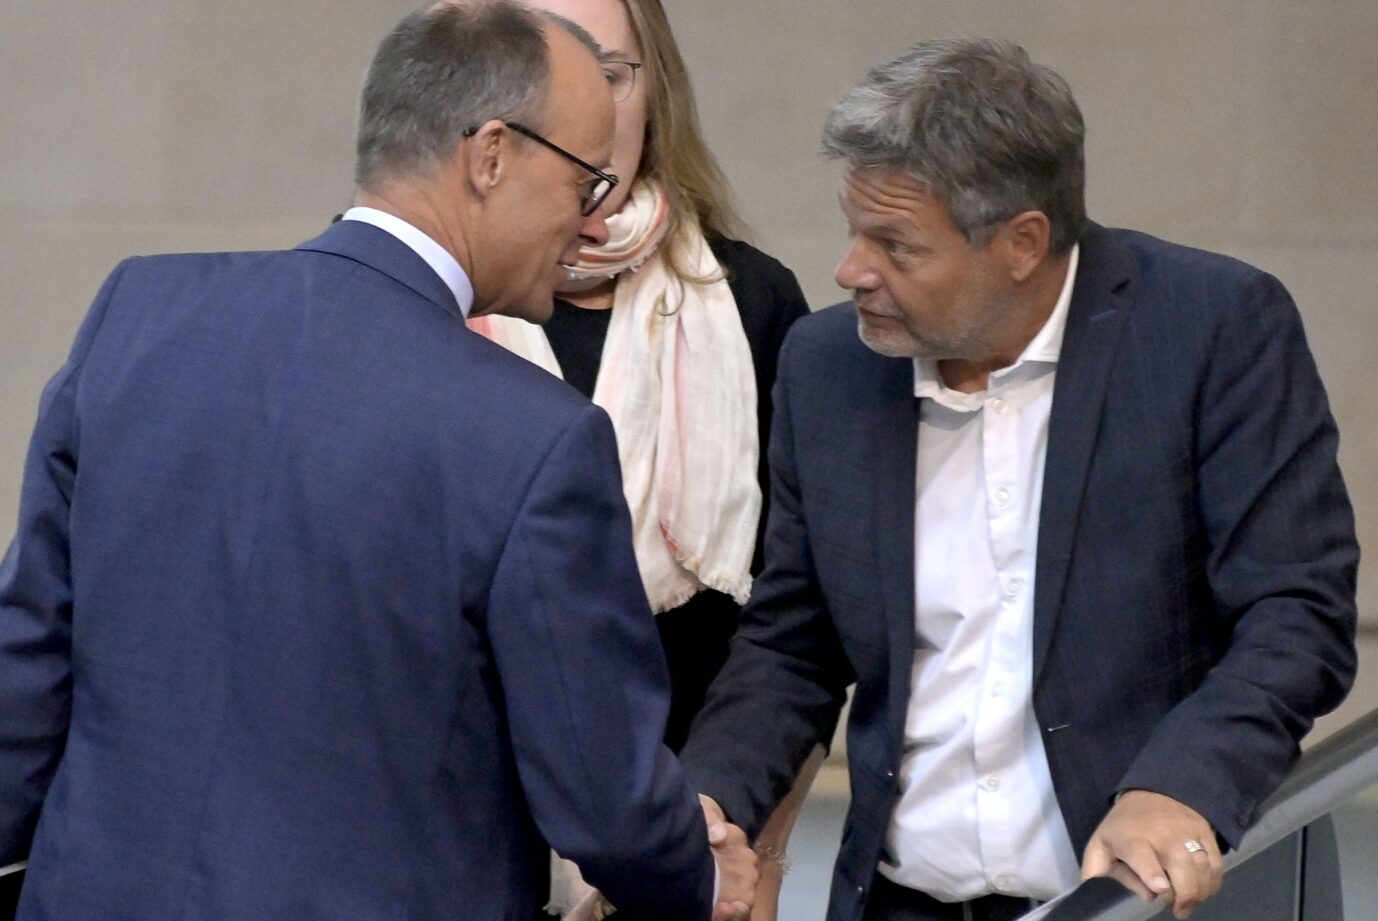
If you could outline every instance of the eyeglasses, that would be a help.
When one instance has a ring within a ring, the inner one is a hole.
[[[572,162],[591,174],[594,178],[587,181],[581,195],[581,216],[588,217],[594,213],[620,181],[618,176],[604,171],[588,163],[524,125],[514,122],[502,121],[506,127],[540,144]],[[481,126],[473,126],[464,131],[463,136],[467,138],[475,136]]]
[[[633,91],[636,80],[637,72],[643,65],[637,62],[614,60],[603,60],[601,66],[610,86],[614,102],[619,103],[625,101]]]

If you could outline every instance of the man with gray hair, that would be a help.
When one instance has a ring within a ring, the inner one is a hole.
[[[581,242],[602,243],[608,231],[597,209],[609,189],[614,106],[591,41],[506,0],[442,4],[404,19],[380,46],[364,88],[358,143],[358,205],[321,236],[289,252],[159,256],[126,260],[103,286],[64,367],[46,388],[26,468],[18,533],[0,570],[0,866],[29,859],[18,915],[27,921],[510,919],[532,917],[554,846],[619,907],[641,917],[706,921],[713,910],[716,856],[725,916],[748,910],[727,900],[753,889],[756,863],[740,830],[717,828],[711,852],[699,802],[661,739],[669,705],[665,666],[634,558],[612,427],[604,414],[564,384],[465,328],[464,317],[496,312],[541,320]]]
[[[1164,897],[1180,919],[1221,885],[1221,848],[1234,845],[1298,756],[1298,739],[1343,697],[1354,675],[1356,547],[1351,509],[1336,462],[1337,433],[1293,303],[1277,280],[1240,262],[1089,222],[1084,212],[1083,119],[1064,80],[1008,42],[968,39],[925,42],[873,72],[830,113],[823,144],[845,167],[840,199],[851,241],[835,275],[854,300],[796,323],[781,354],[771,455],[772,498],[764,567],[731,655],[683,752],[692,779],[750,834],[759,829],[813,745],[828,738],[850,683],[856,684],[847,737],[853,799],[834,878],[829,920],[1009,919],[1095,875],[1112,875],[1145,897]]]

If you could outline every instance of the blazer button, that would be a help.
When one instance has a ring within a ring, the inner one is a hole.
[[[1252,819],[1254,803],[1251,798],[1246,798],[1241,804],[1241,810],[1236,817],[1236,821],[1241,828],[1246,828]]]

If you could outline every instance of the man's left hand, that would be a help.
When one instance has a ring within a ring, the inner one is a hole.
[[[1146,899],[1161,897],[1170,903],[1175,917],[1184,920],[1198,905],[1215,894],[1221,886],[1223,864],[1215,833],[1208,821],[1193,809],[1169,797],[1146,790],[1129,790],[1122,794],[1089,840],[1082,865],[1082,879],[1109,875]]]

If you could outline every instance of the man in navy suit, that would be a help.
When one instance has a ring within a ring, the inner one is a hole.
[[[708,919],[717,875],[725,899],[754,885],[754,859],[740,831],[717,829],[725,841],[710,852],[701,806],[661,739],[668,703],[665,667],[634,560],[612,429],[604,414],[563,384],[464,328],[464,316],[497,311],[540,320],[580,243],[607,237],[597,206],[608,190],[614,106],[590,41],[505,0],[442,5],[406,18],[380,46],[363,94],[358,145],[358,206],[319,237],[291,251],[131,258],[106,281],[64,367],[46,388],[25,474],[18,533],[0,571],[0,865],[29,858],[19,918],[74,920],[529,919],[554,846],[622,909],[656,918]]]
[[[683,754],[692,779],[753,835],[814,745],[828,738],[849,684],[856,682],[847,741],[853,799],[834,876],[830,921],[1012,918],[1092,875],[1113,875],[1145,897],[1163,896],[1181,918],[1220,886],[1220,846],[1233,846],[1298,756],[1298,739],[1344,696],[1354,673],[1356,546],[1349,502],[1336,464],[1337,433],[1293,303],[1277,280],[1237,261],[1086,221],[1082,119],[1066,83],[1011,44],[980,39],[927,42],[874,71],[830,113],[824,146],[845,164],[841,201],[851,240],[836,277],[855,299],[796,323],[781,354],[771,451],[772,495],[765,564],[733,651]]]

